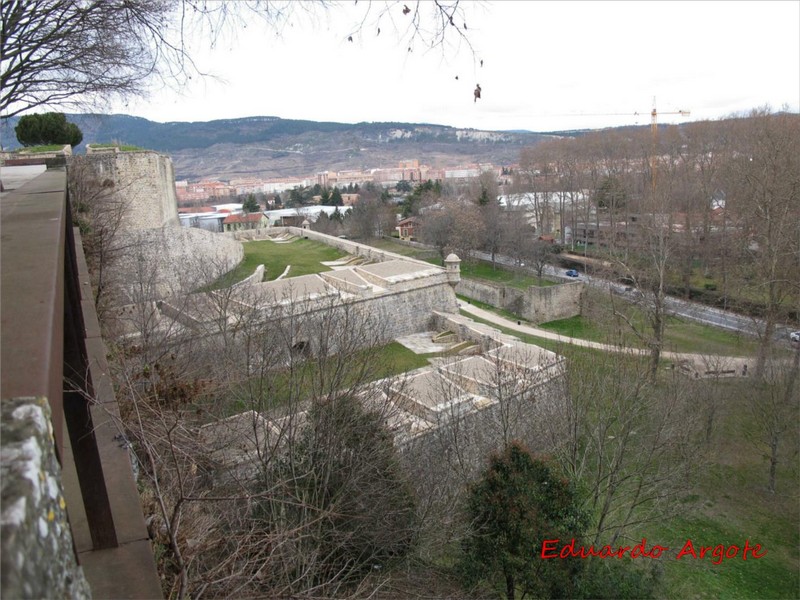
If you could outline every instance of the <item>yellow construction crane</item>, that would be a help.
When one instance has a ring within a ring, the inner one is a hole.
[[[657,118],[658,114],[656,106],[656,99],[654,96],[653,101],[653,107],[651,113],[651,121],[652,147],[650,160],[651,164],[652,184],[653,192],[655,192],[656,186],[657,162],[658,138],[658,125]],[[682,116],[689,116],[691,113],[687,110],[679,110],[677,111],[673,111],[661,113],[662,114],[676,114]]]
[[[651,113],[651,133],[652,131],[654,146],[658,138],[657,137],[658,128],[657,121],[657,116],[658,114],[656,106],[656,100],[654,96],[653,101],[653,107]],[[686,116],[690,116],[691,112],[688,110],[680,110],[676,111],[664,112],[660,114],[675,115]],[[633,113],[638,115],[640,113]]]

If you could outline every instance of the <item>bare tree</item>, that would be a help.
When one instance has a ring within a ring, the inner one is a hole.
[[[247,0],[239,2],[208,2],[204,0],[2,0],[2,72],[0,76],[0,113],[6,118],[40,106],[95,106],[110,99],[144,95],[148,80],[154,77],[178,87],[193,76],[202,74],[202,66],[195,64],[188,50],[187,38],[194,34],[211,40],[212,47],[221,33],[255,18],[261,20],[267,28],[277,29],[295,15],[304,20],[313,19],[333,6],[324,0],[302,3],[280,0]],[[394,25],[404,51],[413,51],[415,47],[450,49],[452,34],[474,54],[467,31],[467,18],[459,0],[428,3],[417,0],[409,7],[401,2],[368,2],[354,18],[355,24],[341,36],[350,40],[367,28],[380,32],[380,26]]]
[[[119,281],[115,280],[115,268],[122,257],[127,254],[136,252],[135,244],[123,235],[125,219],[128,209],[120,194],[127,186],[134,185],[135,180],[121,185],[112,179],[101,176],[86,157],[76,156],[71,158],[68,173],[68,183],[74,223],[80,228],[84,249],[91,275],[95,306],[102,322],[105,313],[115,302],[114,297]]]
[[[585,507],[593,517],[593,543],[614,543],[638,524],[664,518],[679,508],[675,501],[691,482],[688,476],[696,466],[699,423],[685,386],[688,382],[676,374],[664,386],[656,387],[648,383],[646,362],[634,353],[578,354],[568,362],[564,374],[568,381],[569,402],[555,407],[564,411],[549,422],[557,455],[567,476],[585,488]]]
[[[774,345],[774,335],[777,324],[795,307],[799,305],[797,282],[800,278],[800,117],[788,113],[772,114],[767,109],[753,112],[748,118],[737,120],[734,124],[734,142],[728,162],[726,207],[739,217],[742,230],[741,242],[749,260],[738,268],[743,292],[754,294],[763,304],[763,327],[761,331],[756,373],[763,374]]]
[[[362,195],[347,215],[346,224],[352,237],[367,239],[379,238],[384,235],[390,235],[396,222],[392,208],[388,203],[384,202],[376,195],[372,197]]]
[[[182,58],[182,50],[165,39],[164,23],[173,8],[169,3],[156,0],[144,0],[133,2],[76,2],[72,0],[4,0],[2,4],[2,49],[3,64],[0,79],[0,113],[7,118],[30,108],[63,105],[91,96],[99,100],[115,96],[124,97],[143,93],[143,82],[157,70],[161,52],[169,53],[174,58]],[[158,44],[151,44],[154,36]]]
[[[752,380],[749,392],[750,423],[754,428],[746,431],[746,435],[757,448],[767,450],[765,455],[769,461],[768,490],[773,493],[777,492],[778,476],[778,466],[787,462],[786,455],[793,452],[796,460],[797,448],[786,448],[787,438],[797,434],[800,418],[800,348],[795,348],[791,360],[774,361],[765,370],[761,379]]]
[[[527,259],[528,263],[534,270],[541,285],[545,268],[549,265],[555,253],[555,249],[552,243],[541,240],[533,240],[525,245],[524,255]]]

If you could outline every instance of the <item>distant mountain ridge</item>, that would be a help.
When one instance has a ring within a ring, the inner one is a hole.
[[[429,124],[414,124],[391,122],[350,124],[287,119],[271,116],[260,116],[199,122],[156,122],[128,115],[69,114],[68,119],[78,125],[84,133],[84,143],[75,150],[82,153],[85,143],[121,142],[170,154],[175,164],[176,177],[194,179],[213,176],[224,178],[252,176],[269,177],[310,175],[325,170],[364,169],[392,166],[401,160],[418,159],[420,163],[443,167],[474,163],[512,164],[518,161],[520,149],[535,144],[553,135],[521,131],[486,131]],[[19,148],[13,131],[17,118],[0,121],[0,136],[5,149]]]

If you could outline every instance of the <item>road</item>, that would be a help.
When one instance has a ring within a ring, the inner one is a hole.
[[[705,377],[711,375],[716,375],[732,377],[746,377],[748,372],[752,373],[756,361],[755,357],[746,357],[707,355],[695,353],[683,353],[664,351],[661,355],[662,359],[672,362],[695,377]],[[471,304],[460,303],[459,307],[463,312],[487,322],[498,325],[510,330],[555,341],[561,343],[613,352],[622,352],[626,353],[637,352],[646,353],[646,350],[640,350],[563,336],[559,334],[505,318],[490,311],[482,309]]]
[[[667,309],[671,314],[697,322],[749,335],[756,336],[765,328],[762,320],[747,316],[674,297],[669,295],[666,300]],[[639,292],[629,286],[594,276],[581,273],[576,280],[599,289],[609,290],[631,301],[636,301]],[[774,335],[775,339],[788,345],[789,335],[793,328],[779,324]],[[544,274],[564,277],[566,269],[546,266]],[[495,259],[498,264],[509,266],[514,266],[514,261],[508,257],[496,255]],[[476,251],[475,256],[486,261],[491,261],[491,254]]]

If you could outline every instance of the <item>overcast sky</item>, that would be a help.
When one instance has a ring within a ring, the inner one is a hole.
[[[343,122],[382,121],[428,123],[489,130],[524,129],[542,131],[649,123],[654,97],[661,124],[713,119],[767,105],[776,110],[787,104],[791,111],[800,112],[800,1],[654,2],[541,2],[463,2],[472,50],[452,36],[446,47],[426,51],[418,44],[408,53],[401,6],[381,19],[379,36],[374,20],[381,3],[375,2],[361,30],[350,43],[346,39],[364,13],[363,3],[346,2],[312,18],[300,10],[276,34],[252,20],[247,28],[238,27],[211,51],[206,37],[195,36],[192,51],[200,67],[220,79],[197,78],[179,94],[170,90],[157,91],[147,100],[114,107],[114,112],[123,112],[158,121],[195,121],[267,115],[285,118]],[[483,97],[474,103],[473,90],[479,82]],[[691,111],[689,118],[667,113],[681,110]]]

